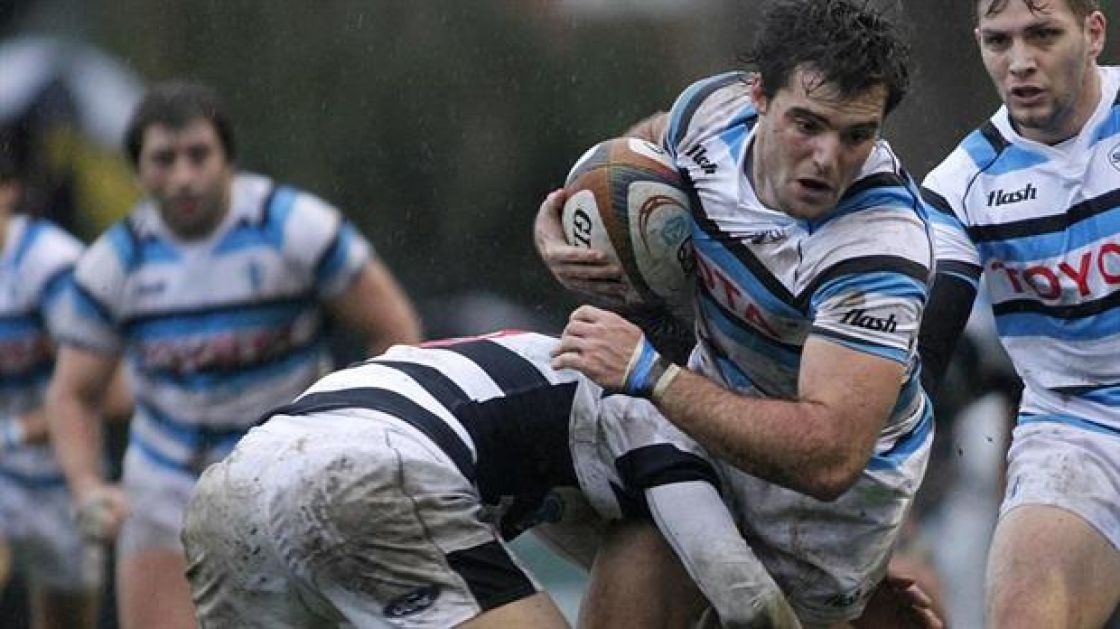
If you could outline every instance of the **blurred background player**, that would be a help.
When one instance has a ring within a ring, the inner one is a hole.
[[[1120,199],[1120,68],[1098,66],[1106,35],[1106,21],[1096,0],[980,0],[972,4],[977,16],[976,42],[1004,106],[959,145],[924,181],[926,199],[936,210],[937,278],[922,333],[923,356],[929,356],[929,389],[933,392],[968,314],[983,273],[999,335],[1025,386],[1009,451],[1006,490],[989,555],[987,582],[987,621],[994,627],[1100,627],[1120,603],[1120,340],[1120,312],[1115,305],[1120,279],[1120,253],[1115,216]]]
[[[29,593],[31,627],[39,628],[94,627],[103,566],[101,548],[81,538],[70,512],[70,496],[62,473],[47,442],[47,425],[42,406],[55,358],[55,344],[52,337],[61,317],[61,295],[84,245],[49,222],[17,213],[23,198],[22,175],[10,145],[0,144],[0,539],[3,545],[1,588],[12,573],[23,579]]]
[[[194,627],[179,535],[184,504],[200,470],[229,453],[252,417],[302,391],[321,374],[326,359],[322,329],[325,312],[366,338],[371,354],[397,343],[417,343],[420,329],[410,303],[367,242],[335,209],[316,197],[235,168],[236,149],[231,124],[214,91],[200,84],[169,82],[152,87],[135,110],[126,133],[125,147],[147,197],[93,244],[77,265],[61,342],[58,367],[48,397],[52,435],[75,500],[79,522],[91,537],[117,541],[119,613],[122,627]],[[111,372],[124,355],[136,388],[136,409],[120,487],[104,482],[97,467],[98,414]]]
[[[917,333],[933,262],[928,227],[919,194],[879,132],[885,117],[899,102],[909,86],[908,49],[885,17],[865,4],[845,1],[779,0],[768,7],[751,55],[759,74],[728,73],[700,81],[683,92],[668,115],[657,116],[637,128],[666,148],[693,187],[693,240],[697,261],[697,346],[686,371],[661,358],[636,327],[612,313],[588,306],[575,310],[565,331],[553,366],[577,368],[607,389],[652,398],[667,418],[715,454],[741,470],[732,485],[741,527],[805,623],[827,625],[855,619],[880,580],[924,471],[932,437],[932,410],[918,380]],[[563,194],[552,194],[542,207],[536,229],[538,249],[554,274],[567,286],[609,299],[616,294],[620,273],[593,254],[565,245],[557,216]],[[603,583],[634,581],[651,573],[620,565]]]

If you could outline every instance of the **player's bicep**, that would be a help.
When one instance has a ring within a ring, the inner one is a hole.
[[[52,397],[76,401],[85,406],[96,408],[100,406],[104,399],[116,372],[119,361],[119,356],[99,352],[73,345],[62,345],[58,351],[51,385]]]
[[[803,350],[799,381],[799,399],[824,405],[832,416],[851,428],[849,434],[858,440],[860,449],[869,452],[896,402],[906,375],[906,365],[890,358],[852,348],[827,337],[814,336],[807,341]]]

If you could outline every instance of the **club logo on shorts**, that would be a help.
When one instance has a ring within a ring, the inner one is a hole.
[[[870,593],[870,589],[866,589],[861,586],[851,591],[842,593],[835,594],[825,601],[826,605],[833,608],[847,608],[857,603]]]
[[[1118,170],[1120,170],[1120,143],[1116,144],[1118,145],[1113,146],[1109,153],[1109,160],[1112,166]]]
[[[427,609],[434,604],[440,593],[440,585],[432,584],[409,592],[390,601],[383,610],[383,615],[388,618],[400,618],[418,613]]]

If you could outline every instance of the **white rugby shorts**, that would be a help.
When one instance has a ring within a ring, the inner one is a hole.
[[[1116,548],[1120,551],[1120,434],[1113,434],[1050,421],[1035,421],[1016,425],[1008,455],[1007,485],[1000,511],[1001,517],[1015,508],[1025,505],[1047,505],[1061,508],[1077,515],[1089,523]]]
[[[855,485],[833,502],[824,502],[722,465],[726,494],[730,496],[730,505],[749,544],[788,597],[800,619],[806,623],[829,625],[858,617],[883,576],[906,517],[927,465],[933,437],[932,429],[919,429],[904,439],[913,439],[904,456],[892,457],[887,464],[866,468]]]
[[[541,589],[509,553],[494,527],[480,518],[479,494],[448,457],[424,435],[396,418],[372,411],[355,409],[319,413],[298,417],[278,416],[248,434],[226,460],[208,469],[198,483],[188,507],[183,537],[194,604],[202,627],[315,627],[344,622],[359,626],[446,628],[462,623],[487,610],[533,595]]]

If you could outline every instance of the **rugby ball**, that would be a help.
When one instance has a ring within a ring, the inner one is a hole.
[[[636,138],[617,138],[602,142],[587,150],[572,167],[565,184],[567,196],[561,216],[565,238],[570,245],[598,249],[622,268],[627,286],[626,305],[665,308],[686,322],[692,318],[692,307],[694,258],[692,252],[690,203],[685,183],[670,157],[660,146]]]

